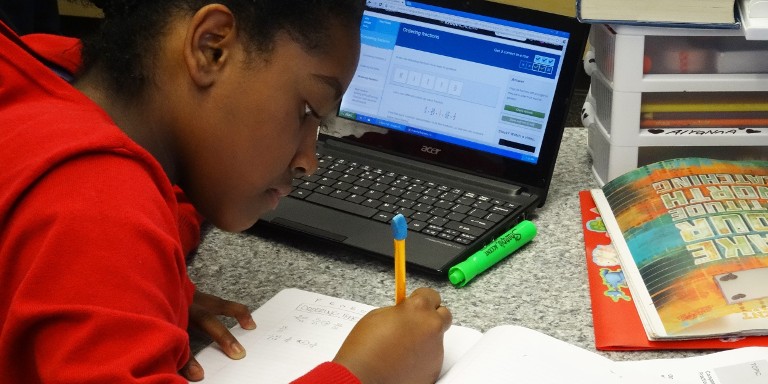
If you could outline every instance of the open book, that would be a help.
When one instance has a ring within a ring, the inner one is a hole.
[[[685,339],[768,334],[768,161],[725,161],[695,158],[662,161],[639,168],[608,182],[602,189],[592,191],[592,195],[615,248],[628,286],[649,339]]]
[[[683,349],[729,349],[750,346],[768,346],[768,336],[751,336],[740,338],[726,337],[722,338],[649,340],[646,334],[631,293],[628,288],[617,254],[593,200],[590,190],[583,190],[578,193],[582,214],[582,225],[586,258],[586,267],[588,278],[596,350],[637,350],[656,349],[660,350]]]
[[[439,383],[486,383],[535,382],[540,384],[583,383],[700,383],[699,376],[704,373],[718,379],[720,384],[761,384],[768,375],[768,347],[750,347],[683,359],[618,362],[527,328],[505,325],[490,329],[484,335],[477,330],[453,325],[445,335],[445,359]],[[353,326],[372,306],[297,289],[287,289],[280,292],[252,314],[259,328],[249,331],[236,326],[231,330],[248,352],[243,360],[229,360],[214,343],[196,355],[206,372],[205,383],[286,383],[304,374],[320,363],[331,360]]]

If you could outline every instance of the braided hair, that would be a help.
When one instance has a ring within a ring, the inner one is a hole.
[[[157,51],[158,37],[175,14],[191,14],[208,4],[217,3],[227,6],[237,19],[238,32],[246,37],[249,53],[268,55],[272,51],[277,33],[285,32],[308,52],[321,52],[333,43],[328,39],[331,22],[336,22],[345,27],[358,28],[365,0],[73,0],[89,2],[103,10],[104,16],[99,32],[85,37],[83,41],[83,62],[82,71],[88,71],[97,65],[104,70],[109,89],[129,98],[138,97],[152,79],[152,60]]]

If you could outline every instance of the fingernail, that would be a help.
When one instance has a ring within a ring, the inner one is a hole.
[[[201,365],[199,365],[199,363],[194,362],[189,365],[188,369],[188,373],[190,377],[191,380],[193,380],[197,381],[202,380],[204,376],[204,372]]]
[[[256,328],[257,326],[256,322],[251,318],[246,324],[246,325],[245,329],[252,330]]]
[[[245,351],[242,345],[237,342],[233,342],[231,345],[231,352],[230,357],[233,359],[241,359],[246,356],[245,355]]]

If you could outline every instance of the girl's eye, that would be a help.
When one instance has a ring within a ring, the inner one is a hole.
[[[304,113],[305,117],[314,116],[316,117],[317,116],[314,110],[309,104],[305,103],[305,108]]]

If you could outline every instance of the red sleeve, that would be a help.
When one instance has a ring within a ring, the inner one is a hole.
[[[190,202],[180,187],[174,185],[174,191],[178,205],[179,232],[183,250],[185,255],[188,255],[197,248],[200,242],[200,238],[201,226],[203,221],[203,217]]]
[[[21,37],[20,40],[35,52],[49,61],[61,67],[71,74],[76,74],[82,62],[81,57],[82,46],[79,39],[47,34],[28,34]]]
[[[4,288],[0,293],[0,311],[8,308],[0,334],[0,371],[7,382],[108,383],[188,383],[176,372],[189,358],[188,309],[191,298],[183,253],[178,234],[175,197],[171,186],[141,163],[126,157],[109,154],[83,156],[59,166],[35,183],[6,220],[0,241],[0,269]]]
[[[362,384],[345,366],[330,362],[326,362],[321,364],[303,376],[293,381],[292,384],[314,384],[323,383],[346,384]]]

